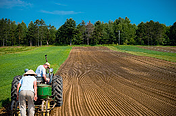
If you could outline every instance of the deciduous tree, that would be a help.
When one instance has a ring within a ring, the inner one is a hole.
[[[87,45],[91,44],[90,43],[89,39],[92,38],[92,35],[94,28],[93,24],[89,21],[89,22],[86,26],[86,35],[87,41]]]

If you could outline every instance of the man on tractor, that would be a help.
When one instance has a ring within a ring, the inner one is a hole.
[[[50,67],[50,65],[47,61],[44,65],[39,65],[36,70],[35,72],[37,75],[37,77],[42,77],[43,78],[45,82],[49,83],[49,78],[46,78],[46,69]]]

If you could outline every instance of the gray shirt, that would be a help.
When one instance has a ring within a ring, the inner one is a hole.
[[[46,74],[46,70],[43,65],[39,65],[41,66],[38,66],[35,72],[36,73],[38,77],[43,77],[43,74]]]

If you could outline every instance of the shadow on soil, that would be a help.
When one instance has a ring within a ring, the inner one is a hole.
[[[10,116],[11,115],[10,110],[10,108],[11,102],[9,98],[8,98],[4,100],[2,100],[0,101],[2,104],[2,108],[0,108],[0,116]]]

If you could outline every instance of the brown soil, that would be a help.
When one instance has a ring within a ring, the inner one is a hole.
[[[153,46],[140,46],[140,48],[142,48],[150,50],[159,51],[163,52],[176,53],[176,47],[167,47]]]
[[[124,115],[167,115],[171,116],[176,114],[176,63],[172,63],[170,62],[148,57],[137,56],[125,53],[117,52],[110,50],[105,47],[74,47],[65,63],[61,66],[57,74],[63,76],[63,106],[53,110],[52,115],[58,116],[87,116]]]

